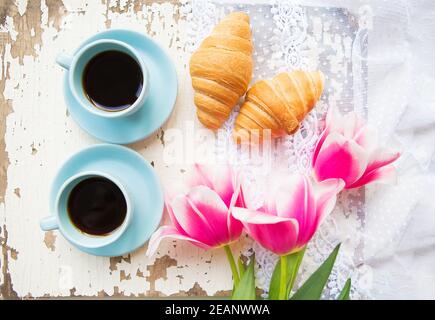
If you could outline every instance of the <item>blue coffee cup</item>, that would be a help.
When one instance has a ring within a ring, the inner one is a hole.
[[[72,56],[62,53],[57,56],[56,61],[58,64],[69,71],[68,78],[68,83],[71,91],[75,98],[83,108],[89,112],[98,116],[109,118],[115,118],[128,116],[138,111],[144,105],[148,95],[149,89],[149,73],[146,65],[139,53],[131,46],[121,41],[108,39],[101,39],[90,43],[82,48]],[[136,101],[130,106],[124,109],[115,111],[97,108],[88,98],[82,84],[83,74],[87,65],[94,56],[107,51],[119,51],[127,54],[137,62],[141,70],[143,78],[143,85]]]
[[[67,240],[76,246],[90,249],[101,248],[111,244],[118,240],[126,231],[132,219],[133,205],[131,201],[130,193],[123,183],[117,178],[104,172],[96,171],[87,171],[76,174],[67,179],[58,190],[55,202],[54,211],[51,215],[41,219],[40,226],[43,231],[49,231],[58,229]],[[125,217],[120,226],[108,234],[95,236],[83,232],[72,222],[68,212],[68,201],[71,191],[81,182],[92,177],[101,177],[109,180],[117,186],[121,191],[125,199],[127,208]]]

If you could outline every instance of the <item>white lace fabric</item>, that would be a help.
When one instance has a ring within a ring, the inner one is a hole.
[[[408,52],[404,35],[399,34],[386,42],[391,46],[386,50],[382,43],[392,30],[407,28],[408,20],[405,3],[399,2],[393,7],[382,1],[364,2],[352,1],[345,7],[316,4],[305,5],[290,1],[235,3],[206,0],[195,0],[183,2],[182,12],[188,22],[189,32],[186,48],[192,52],[208,34],[221,17],[234,10],[246,11],[250,15],[254,46],[254,71],[252,83],[259,79],[272,77],[280,71],[298,69],[313,70],[320,69],[325,75],[325,88],[321,100],[303,122],[299,132],[278,140],[273,158],[266,164],[238,150],[231,138],[231,131],[238,112],[237,106],[224,126],[224,134],[219,135],[217,156],[224,160],[232,158],[250,185],[247,195],[253,204],[261,205],[265,193],[263,181],[273,167],[278,163],[284,163],[290,171],[309,173],[312,152],[321,130],[327,107],[334,104],[343,113],[354,111],[366,118],[369,123],[381,128],[380,141],[385,144],[390,143],[394,137],[394,131],[407,102],[406,90],[400,91],[401,86],[390,88],[384,77],[391,77],[391,69],[403,62]],[[386,285],[387,279],[379,280],[373,273],[371,262],[386,245],[393,243],[406,225],[409,213],[415,204],[424,185],[415,175],[407,174],[410,158],[406,152],[399,164],[399,185],[390,187],[380,186],[344,191],[339,195],[336,208],[323,224],[309,245],[300,272],[299,283],[308,277],[332,250],[337,243],[343,243],[323,298],[332,299],[338,295],[348,277],[352,278],[352,299],[372,298],[374,285]],[[255,251],[257,262],[257,286],[264,290],[266,297],[269,283],[277,257],[254,242],[246,252]],[[395,75],[394,81],[403,81],[407,74],[401,69]],[[379,86],[385,86],[383,95]]]

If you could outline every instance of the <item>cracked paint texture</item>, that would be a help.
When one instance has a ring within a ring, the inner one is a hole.
[[[146,246],[125,257],[107,258],[92,256],[78,251],[56,232],[44,233],[39,229],[39,220],[49,214],[49,188],[56,171],[69,156],[85,147],[99,142],[82,131],[66,111],[62,91],[62,69],[53,63],[59,51],[71,52],[88,36],[108,28],[127,28],[148,34],[166,48],[177,66],[179,81],[179,92],[176,106],[170,119],[156,134],[145,140],[128,146],[139,152],[153,165],[164,185],[172,182],[174,178],[182,179],[185,167],[164,165],[162,158],[166,128],[182,127],[184,120],[195,120],[191,89],[186,67],[189,56],[185,51],[183,41],[186,35],[186,23],[180,14],[180,5],[177,1],[113,0],[96,1],[76,0],[2,0],[0,4],[0,235],[0,296],[7,299],[20,298],[41,298],[67,296],[82,297],[126,296],[130,297],[226,295],[231,288],[231,273],[227,267],[223,251],[205,252],[187,243],[165,241],[155,258],[145,257]]]

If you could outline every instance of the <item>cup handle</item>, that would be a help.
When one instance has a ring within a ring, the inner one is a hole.
[[[58,64],[65,69],[69,70],[68,69],[70,68],[73,57],[66,54],[62,53],[61,53],[56,57],[56,63]]]
[[[50,216],[48,216],[40,220],[40,227],[43,231],[47,231],[54,230],[59,228],[58,223],[56,216],[52,215]]]

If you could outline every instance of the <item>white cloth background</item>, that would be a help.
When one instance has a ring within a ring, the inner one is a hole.
[[[398,51],[404,58],[385,74],[387,79],[392,79],[392,85],[398,89],[393,91],[401,98],[407,94],[406,105],[397,105],[397,110],[400,116],[390,115],[391,123],[388,128],[391,132],[391,139],[396,139],[404,152],[400,165],[400,183],[404,184],[403,180],[419,180],[419,194],[408,200],[413,204],[404,220],[405,226],[402,231],[380,250],[367,259],[366,263],[373,268],[373,277],[372,296],[376,298],[397,299],[435,299],[435,201],[433,196],[435,184],[435,163],[434,159],[435,143],[435,65],[433,61],[433,53],[435,49],[435,3],[431,1],[409,1],[404,4],[407,11],[407,25],[398,25],[390,34],[384,33],[385,38],[373,44],[373,51],[388,64],[388,53],[395,49],[394,39],[402,38],[403,50]],[[375,95],[384,95],[389,102],[383,87],[372,88]],[[413,192],[412,186],[403,185],[404,192]],[[394,1],[388,1],[384,4],[394,6]],[[395,203],[385,204],[395,207]],[[376,111],[383,106],[376,106]],[[393,212],[399,216],[401,212]],[[390,36],[395,33],[396,38]]]
[[[306,1],[314,5],[334,5],[356,11],[367,5],[373,10],[373,25],[369,33],[368,60],[368,121],[379,128],[382,139],[400,147],[404,154],[399,163],[399,180],[397,186],[374,188],[370,188],[366,195],[366,229],[372,234],[365,234],[364,265],[371,267],[370,296],[379,299],[435,299],[435,202],[434,198],[435,182],[435,65],[432,54],[435,50],[435,3],[429,0],[423,1],[380,1]],[[384,225],[382,219],[388,216],[387,210],[393,218],[387,221],[403,226],[397,228]],[[390,234],[384,234],[392,230],[397,231]],[[378,224],[380,230],[375,231]]]
[[[435,293],[435,164],[434,158],[435,144],[435,65],[432,54],[435,50],[435,3],[429,0],[423,1],[325,1],[338,6],[346,6],[352,10],[358,10],[365,5],[369,5],[373,10],[373,30],[369,32],[368,63],[368,121],[379,128],[383,139],[400,146],[403,155],[399,163],[399,178],[398,185],[385,188],[379,188],[380,196],[374,187],[367,193],[366,226],[373,234],[366,235],[366,243],[364,263],[371,268],[372,274],[370,289],[371,297],[379,299],[435,299]],[[393,221],[404,226],[399,228],[393,228],[384,225],[380,219],[387,210],[394,217]],[[385,229],[374,232],[370,225],[378,225]],[[384,235],[388,230],[395,230],[396,234]],[[370,247],[370,242],[374,242],[374,251]]]

